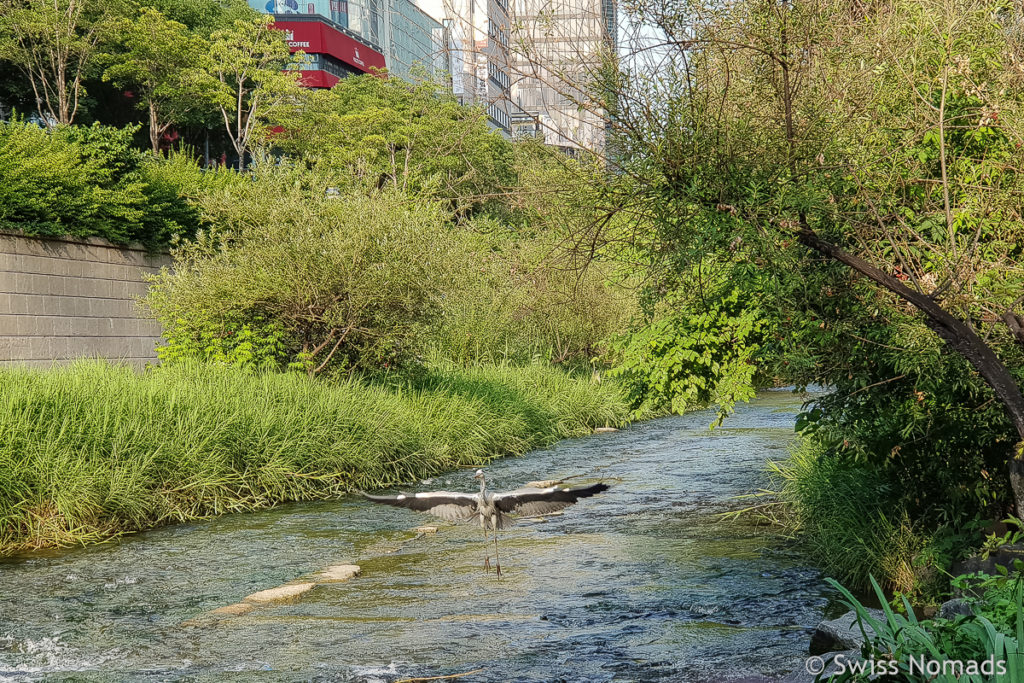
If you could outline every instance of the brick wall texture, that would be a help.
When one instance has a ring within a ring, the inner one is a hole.
[[[16,365],[44,367],[81,357],[104,358],[140,367],[156,360],[155,347],[162,333],[159,324],[141,315],[134,301],[148,288],[142,277],[172,263],[169,256],[148,254],[144,249],[118,247],[99,239],[73,241],[30,238],[0,233],[0,367]]]

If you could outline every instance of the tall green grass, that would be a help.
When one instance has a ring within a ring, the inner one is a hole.
[[[285,501],[325,498],[352,490],[385,487],[460,466],[478,465],[499,456],[519,454],[565,437],[589,433],[594,426],[624,422],[628,411],[614,386],[577,378],[547,367],[436,369],[414,383],[373,384],[354,379],[337,385],[295,374],[259,373],[211,365],[166,367],[141,373],[95,361],[46,371],[10,370],[0,371],[0,553],[101,540],[122,533],[227,512],[255,510]]]
[[[870,590],[872,577],[878,577],[886,588],[907,593],[919,587],[913,559],[926,549],[927,541],[916,533],[905,512],[894,499],[888,486],[865,467],[853,465],[833,456],[811,439],[803,439],[788,460],[768,463],[775,480],[776,495],[786,511],[776,519],[803,541],[825,571],[856,590]]]

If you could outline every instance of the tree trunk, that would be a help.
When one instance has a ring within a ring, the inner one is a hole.
[[[809,226],[805,217],[801,216],[798,238],[801,243],[819,253],[844,264],[885,288],[922,311],[927,317],[927,325],[969,362],[993,390],[1003,405],[1018,434],[1018,441],[1009,455],[1009,474],[1017,515],[1024,515],[1024,395],[1006,366],[970,325],[947,312],[932,298],[908,287],[895,277],[884,272],[867,262],[818,236]]]
[[[156,106],[154,101],[150,99],[149,106],[149,135],[152,148],[152,152],[155,157],[159,157],[159,142],[160,130],[158,124],[158,120]]]

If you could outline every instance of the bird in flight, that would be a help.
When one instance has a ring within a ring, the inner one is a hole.
[[[478,521],[484,533],[486,543],[489,539],[489,532],[493,532],[495,551],[495,573],[500,579],[501,571],[498,550],[497,531],[513,523],[511,515],[534,517],[552,513],[608,489],[608,484],[600,483],[577,487],[553,486],[546,488],[522,488],[507,492],[493,493],[487,490],[484,470],[477,470],[474,477],[480,481],[480,493],[469,493],[442,491],[426,492],[393,496],[377,496],[361,493],[370,501],[430,514],[445,520],[455,522],[469,522]],[[485,569],[490,570],[489,555],[485,560]]]

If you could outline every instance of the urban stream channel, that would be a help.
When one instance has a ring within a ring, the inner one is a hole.
[[[531,481],[573,476],[579,481],[606,480],[612,489],[545,520],[525,520],[501,534],[502,579],[482,569],[487,550],[479,527],[452,526],[406,510],[374,505],[359,498],[281,506],[265,513],[234,515],[142,533],[105,545],[0,560],[0,681],[381,681],[476,672],[455,681],[771,681],[803,666],[811,631],[834,599],[816,568],[790,544],[764,530],[720,515],[745,503],[735,498],[765,484],[765,459],[784,458],[794,438],[793,423],[803,399],[787,391],[769,391],[743,406],[717,430],[707,429],[715,414],[708,411],[644,422],[620,431],[564,441],[548,449],[493,462],[487,469],[489,488],[503,491]],[[211,617],[209,612],[256,592],[303,579],[339,562],[361,565],[362,575],[346,582],[320,584],[289,602],[263,605],[237,616]],[[471,470],[451,472],[412,489],[476,490]],[[414,526],[437,525],[438,533],[416,534]]]

